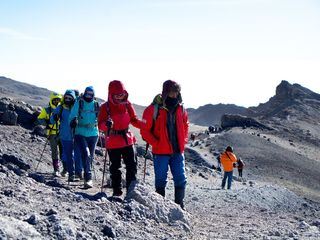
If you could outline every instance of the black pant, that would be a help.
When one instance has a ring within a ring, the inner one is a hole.
[[[242,173],[243,169],[238,169],[239,177],[242,177]]]
[[[121,190],[121,183],[122,181],[120,167],[121,169],[121,157],[122,157],[126,166],[126,187],[128,191],[128,189],[132,181],[136,180],[137,167],[137,163],[135,157],[134,147],[133,145],[122,148],[108,150],[108,154],[111,162],[110,170],[112,183],[112,188],[117,191],[117,190]]]

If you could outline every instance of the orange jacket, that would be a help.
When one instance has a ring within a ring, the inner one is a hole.
[[[228,152],[226,151],[220,155],[220,157],[221,163],[225,172],[229,172],[233,170],[233,163],[235,163],[237,162],[237,158],[236,155],[231,152]]]

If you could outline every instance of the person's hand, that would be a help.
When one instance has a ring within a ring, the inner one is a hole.
[[[54,121],[57,122],[58,122],[59,118],[58,114],[54,114],[53,117]]]
[[[79,119],[75,118],[71,120],[73,121],[70,122],[70,126],[73,130],[74,127],[75,129],[78,124],[78,120]]]
[[[109,118],[106,123],[107,128],[110,129],[112,128],[113,124],[113,120],[110,118]]]
[[[237,166],[237,164],[235,163],[233,163],[233,167],[236,168]]]

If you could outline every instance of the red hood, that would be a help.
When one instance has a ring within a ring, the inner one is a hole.
[[[127,102],[128,98],[128,93],[125,88],[122,82],[118,80],[114,80],[109,83],[108,92],[108,101],[114,104],[115,104],[112,97],[113,95],[118,94],[124,93],[126,94],[125,101],[123,102]]]

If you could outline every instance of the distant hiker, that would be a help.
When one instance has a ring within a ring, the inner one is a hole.
[[[194,133],[193,132],[190,136],[191,141],[194,141],[196,137],[196,134]]]
[[[52,161],[53,163],[54,173],[56,176],[60,176],[59,167],[59,154],[61,160],[62,152],[62,147],[58,137],[58,133],[59,123],[58,121],[54,121],[54,123],[50,125],[50,118],[53,112],[61,101],[62,96],[59,94],[52,92],[50,95],[50,99],[49,104],[48,106],[42,109],[40,114],[38,117],[38,122],[41,124],[46,126],[47,132],[47,136],[49,140],[51,151]],[[59,147],[59,152],[58,150]]]
[[[123,192],[121,184],[122,180],[120,168],[121,168],[121,157],[126,165],[126,187],[127,191],[132,181],[136,181],[137,165],[135,155],[134,144],[136,140],[129,128],[129,123],[140,129],[142,122],[138,118],[132,104],[128,100],[128,94],[122,82],[117,80],[109,82],[108,91],[108,99],[105,103],[101,105],[98,119],[99,125],[99,129],[105,133],[106,139],[106,147],[111,163],[110,170],[113,192],[113,196],[121,196]]]
[[[217,158],[217,161],[218,165],[216,169],[217,171],[221,172],[221,163],[220,154]]]
[[[225,152],[220,155],[221,164],[222,164],[224,171],[224,175],[222,180],[222,184],[221,188],[223,189],[225,188],[226,180],[228,181],[227,186],[228,189],[231,189],[232,180],[233,176],[233,171],[234,165],[237,161],[237,157],[236,156],[233,152],[233,150],[231,146],[228,146],[225,151]]]
[[[79,154],[75,154],[74,147],[73,135],[72,130],[69,124],[69,118],[71,110],[75,102],[76,97],[73,90],[67,90],[64,95],[61,103],[54,111],[50,119],[51,123],[55,122],[60,121],[59,136],[60,140],[61,140],[64,159],[66,165],[66,169],[69,175],[68,180],[70,182],[75,181],[75,176],[82,176],[82,167],[81,158]]]
[[[243,169],[245,165],[242,159],[240,158],[238,158],[237,163],[238,173],[240,178],[241,177],[242,179],[242,175]]]
[[[184,153],[185,145],[188,140],[188,132],[189,124],[187,112],[182,105],[181,89],[179,84],[172,80],[168,80],[163,83],[163,88],[161,96],[156,97],[154,102],[144,110],[143,117],[144,125],[140,132],[142,136],[152,147],[153,158],[154,162],[155,180],[155,184],[156,192],[164,197],[167,180],[168,167],[170,167],[173,177],[175,189],[175,202],[184,208],[183,200],[185,195],[186,181]]]
[[[83,96],[78,99],[71,110],[69,118],[70,128],[74,129],[75,137],[75,141],[76,147],[78,147],[80,151],[83,164],[84,172],[84,187],[89,188],[93,187],[91,168],[92,167],[96,144],[98,139],[98,125],[97,118],[99,110],[99,105],[95,98],[95,93],[93,88],[94,87],[90,86],[85,89]]]

